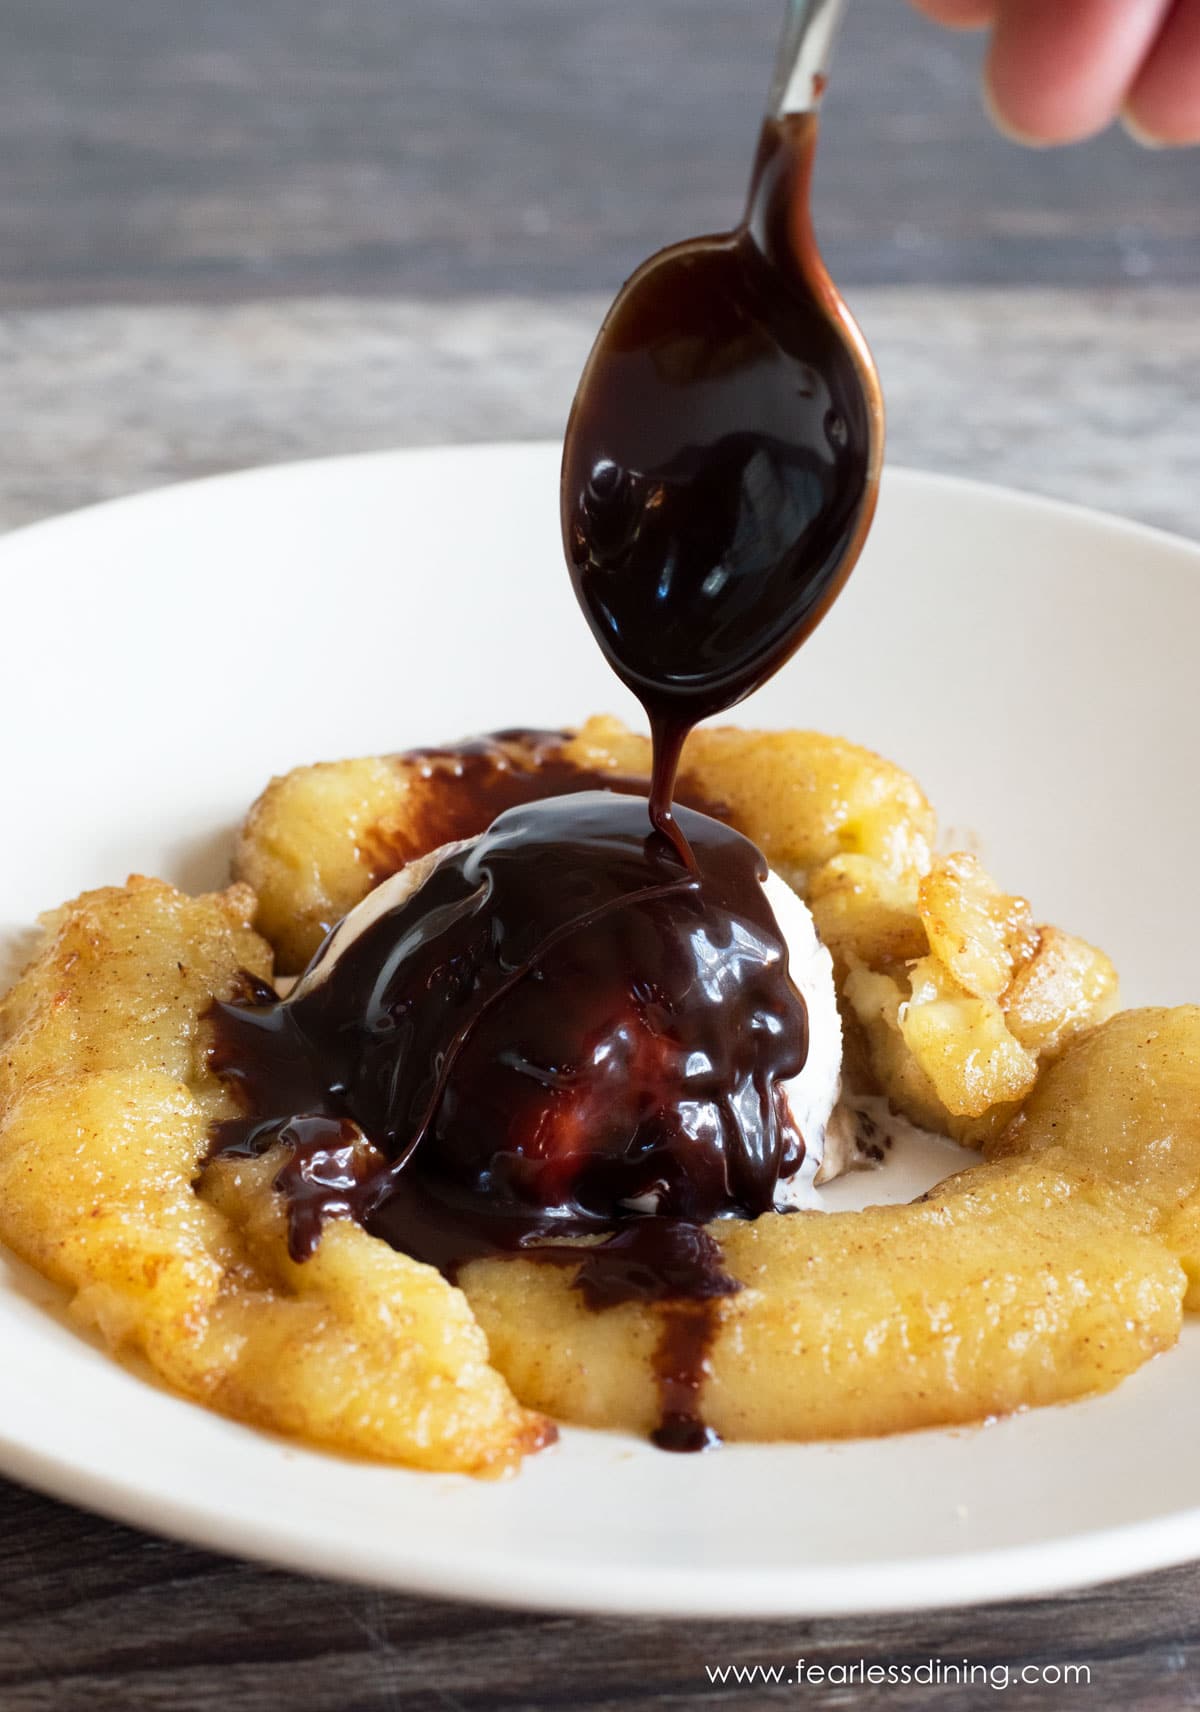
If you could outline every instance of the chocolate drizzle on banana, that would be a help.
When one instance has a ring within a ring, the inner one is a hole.
[[[580,764],[570,753],[571,731],[512,727],[452,744],[409,751],[399,759],[417,772],[421,787],[410,795],[411,812],[402,825],[370,830],[363,853],[376,883],[444,845],[478,836],[506,809],[549,798],[597,790],[608,790],[645,799],[650,785],[645,775]],[[685,784],[679,799],[686,805],[719,818],[728,818],[723,806],[700,797]]]
[[[680,810],[693,866],[648,825],[645,800],[591,792],[506,810],[478,841],[449,848],[418,886],[339,946],[336,933],[284,1001],[259,984],[242,1003],[213,1006],[211,1067],[237,1090],[245,1116],[216,1126],[210,1157],[287,1149],[274,1185],[288,1199],[290,1252],[298,1260],[312,1252],[327,1217],[345,1217],[454,1278],[471,1259],[504,1253],[575,1269],[574,1285],[597,1311],[632,1299],[662,1304],[663,1326],[656,1365],[664,1408],[656,1442],[682,1450],[709,1442],[697,1405],[715,1304],[735,1290],[707,1224],[723,1215],[753,1217],[772,1207],[777,1183],[797,1171],[805,1153],[783,1090],[805,1066],[807,1011],[788,974],[787,950],[763,890],[767,864],[749,840],[714,819]]]

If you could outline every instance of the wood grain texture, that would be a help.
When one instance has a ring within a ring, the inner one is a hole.
[[[739,209],[780,14],[775,0],[610,0],[594,6],[541,0],[0,0],[0,304],[344,292],[424,294],[607,290],[662,241],[731,221]],[[854,0],[838,59],[818,177],[818,226],[835,274],[845,282],[1114,283],[1135,278],[1194,283],[1200,216],[1195,155],[1142,152],[1118,132],[1078,149],[1033,155],[993,135],[977,97],[978,37],[941,32],[897,0]]]
[[[558,436],[605,300],[595,296],[431,301],[333,298],[214,306],[101,307],[88,310],[0,312],[0,527],[166,481],[267,461],[407,444]],[[1200,485],[1194,476],[1200,433],[1200,292],[969,292],[914,288],[860,288],[850,296],[880,362],[889,414],[889,457],[896,461],[992,480],[1114,510],[1200,537]]]
[[[1013,1712],[1135,1707],[1143,1712],[1196,1705],[1200,1642],[1200,1566],[1121,1583],[1072,1598],[920,1615],[836,1621],[775,1623],[634,1622],[508,1613],[419,1600],[274,1572],[158,1541],[74,1511],[12,1486],[0,1486],[0,1705],[8,1712],[280,1712],[502,1712],[628,1712],[632,1708],[730,1707],[753,1712],[794,1704],[825,1711],[883,1704],[894,1712],[972,1712],[1001,1705]],[[793,1665],[801,1655],[811,1664],[959,1662],[965,1658],[991,1672],[1070,1662],[1090,1667],[1091,1683],[1073,1687],[1017,1686],[998,1693],[993,1679],[966,1687],[903,1686],[866,1692],[838,1685],[714,1686],[705,1665]]]

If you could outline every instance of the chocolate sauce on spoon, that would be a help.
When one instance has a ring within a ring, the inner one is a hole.
[[[856,562],[873,514],[882,448],[882,406],[877,377],[864,342],[821,262],[810,220],[809,191],[817,133],[815,113],[768,119],[762,132],[743,221],[733,232],[679,243],[647,261],[625,285],[604,322],[586,366],[567,428],[562,471],[561,505],[564,542],[575,591],[605,657],[647,709],[655,744],[652,816],[659,829],[671,833],[670,804],[679,755],[690,726],[737,703],[778,670],[825,614]]]

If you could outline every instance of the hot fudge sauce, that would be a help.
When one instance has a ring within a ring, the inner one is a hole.
[[[566,434],[560,495],[564,544],[577,595],[606,659],[647,708],[655,743],[654,817],[667,831],[672,785],[683,739],[696,721],[733,706],[765,681],[794,652],[829,607],[853,566],[873,515],[882,445],[882,403],[869,356],[820,259],[809,218],[809,189],[817,131],[815,114],[768,120],[762,132],[743,223],[732,233],[687,241],[652,257],[627,283],[605,321],[584,372]]]
[[[783,1091],[807,1057],[806,1009],[788,976],[787,950],[763,890],[767,864],[749,840],[713,818],[679,810],[694,859],[690,868],[648,823],[645,799],[589,792],[505,811],[479,839],[444,856],[420,888],[379,914],[345,945],[334,934],[286,1001],[260,986],[241,1003],[214,1005],[212,1067],[238,1089],[245,1116],[216,1126],[211,1154],[257,1154],[280,1142],[289,1150],[275,1185],[287,1197],[292,1257],[307,1257],[327,1216],[352,1216],[393,1245],[454,1275],[472,1258],[507,1252],[577,1269],[576,1286],[597,1309],[634,1298],[673,1303],[662,1337],[663,1443],[702,1440],[687,1350],[703,1349],[711,1302],[735,1289],[703,1224],[723,1214],[754,1216],[772,1207],[776,1183],[798,1170],[804,1151]],[[599,1239],[587,1249],[554,1245],[583,1237]]]
[[[551,797],[595,790],[611,790],[645,799],[649,785],[645,776],[583,766],[569,756],[570,731],[513,728],[456,743],[406,752],[400,760],[418,769],[423,787],[416,796],[416,812],[406,816],[400,826],[370,829],[364,836],[363,854],[375,883],[400,870],[406,863],[450,842],[478,836],[506,809]],[[725,819],[724,806],[704,799],[686,787],[679,797],[684,804]]]
[[[460,784],[408,848],[369,852],[377,878],[455,837],[419,887],[336,929],[287,1000],[256,985],[240,1003],[214,1005],[212,1065],[238,1092],[244,1115],[215,1127],[210,1156],[287,1149],[274,1183],[287,1199],[292,1255],[310,1254],[328,1217],[353,1217],[380,1238],[455,1277],[474,1258],[507,1254],[573,1270],[572,1285],[596,1311],[636,1299],[658,1304],[662,1328],[655,1360],[664,1448],[697,1450],[713,1440],[699,1406],[717,1304],[740,1287],[725,1271],[710,1220],[763,1214],[805,1153],[783,1089],[804,1067],[808,1044],[805,1004],[788,977],[787,950],[763,890],[765,859],[739,834],[710,816],[671,808],[680,749],[692,724],[737,702],[774,672],[819,621],[853,565],[873,512],[880,451],[881,405],[853,356],[863,348],[812,243],[807,199],[816,121],[810,116],[765,125],[744,222],[734,233],[677,246],[639,269],[605,323],[581,383],[563,454],[562,514],[568,561],[579,599],[606,657],[647,708],[655,746],[649,804],[638,781],[564,771],[546,734],[542,765],[535,734],[513,733],[426,757],[432,775]],[[512,763],[512,745],[533,739],[535,755]]]

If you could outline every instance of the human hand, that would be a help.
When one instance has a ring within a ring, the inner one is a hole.
[[[984,85],[998,126],[1021,141],[1041,145],[1076,141],[1100,131],[1117,115],[1139,141],[1154,144],[1200,143],[1200,0],[913,0],[918,9],[940,22],[958,28],[992,28]]]

